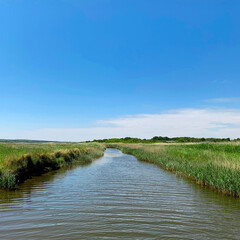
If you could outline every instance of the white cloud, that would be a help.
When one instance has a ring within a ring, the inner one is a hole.
[[[225,103],[236,102],[240,102],[240,98],[217,98],[213,99],[209,99],[208,102],[217,103]]]
[[[127,116],[113,119],[97,121],[96,126],[85,128],[50,128],[40,129],[9,134],[5,134],[5,136],[0,136],[0,138],[15,138],[51,140],[70,141],[78,141],[117,137],[127,137],[125,136],[144,138],[150,138],[154,136],[167,136],[171,137],[178,136],[207,137],[227,137],[236,138],[240,137],[240,110],[236,109],[179,109],[155,114],[146,114]]]

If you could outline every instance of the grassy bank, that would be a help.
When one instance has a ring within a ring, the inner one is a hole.
[[[37,175],[53,170],[55,170],[72,162],[73,161],[90,162],[95,159],[103,155],[104,149],[103,145],[99,144],[91,144],[69,143],[0,143],[0,188],[10,189],[14,189],[18,184],[31,177]]]
[[[240,144],[222,144],[204,143],[202,144],[193,144],[185,145],[181,144],[177,145],[166,145],[144,144],[108,144],[108,147],[118,148],[125,153],[134,155],[140,160],[141,160],[157,164],[165,169],[175,172],[196,181],[196,183],[204,185],[228,195],[239,197],[240,195]]]

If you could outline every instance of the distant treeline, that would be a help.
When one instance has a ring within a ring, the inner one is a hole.
[[[192,142],[226,142],[231,141],[230,138],[203,138],[185,137],[173,137],[173,138],[158,136],[156,136],[150,139],[144,139],[128,137],[122,138],[115,138],[107,139],[93,140],[93,142],[108,143],[153,143],[164,142],[162,143],[171,142],[183,143]],[[239,138],[237,139],[233,140],[235,141],[240,140]]]

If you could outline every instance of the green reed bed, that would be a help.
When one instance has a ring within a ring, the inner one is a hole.
[[[18,184],[31,177],[37,175],[53,170],[55,170],[68,164],[73,161],[86,162],[91,162],[92,160],[102,156],[104,151],[104,146],[99,144],[91,144],[69,143],[0,143],[0,188],[10,189],[14,189]]]
[[[188,177],[200,184],[204,185],[228,195],[239,197],[240,195],[240,145],[236,144],[221,144],[205,143],[203,144],[179,145],[168,145],[164,146],[160,145],[144,144],[112,144],[107,146],[120,149],[125,153],[131,154],[135,156],[140,160],[141,160],[157,164],[166,169]]]

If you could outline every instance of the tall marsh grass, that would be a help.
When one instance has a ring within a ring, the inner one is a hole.
[[[87,162],[91,162],[92,160],[102,156],[105,149],[103,145],[97,144],[90,144],[68,143],[25,143],[0,143],[0,188],[10,189],[14,189],[18,184],[22,182],[26,179],[30,178],[35,175],[39,175],[48,171],[55,170],[72,162],[73,161]]]
[[[149,144],[110,144],[108,147],[118,148],[125,153],[134,155],[140,160],[157,164],[168,170],[173,171],[186,177],[190,178],[200,184],[204,185],[228,195],[236,197],[240,197],[240,144],[224,144],[204,143],[202,144],[180,145],[165,145],[165,146]]]

